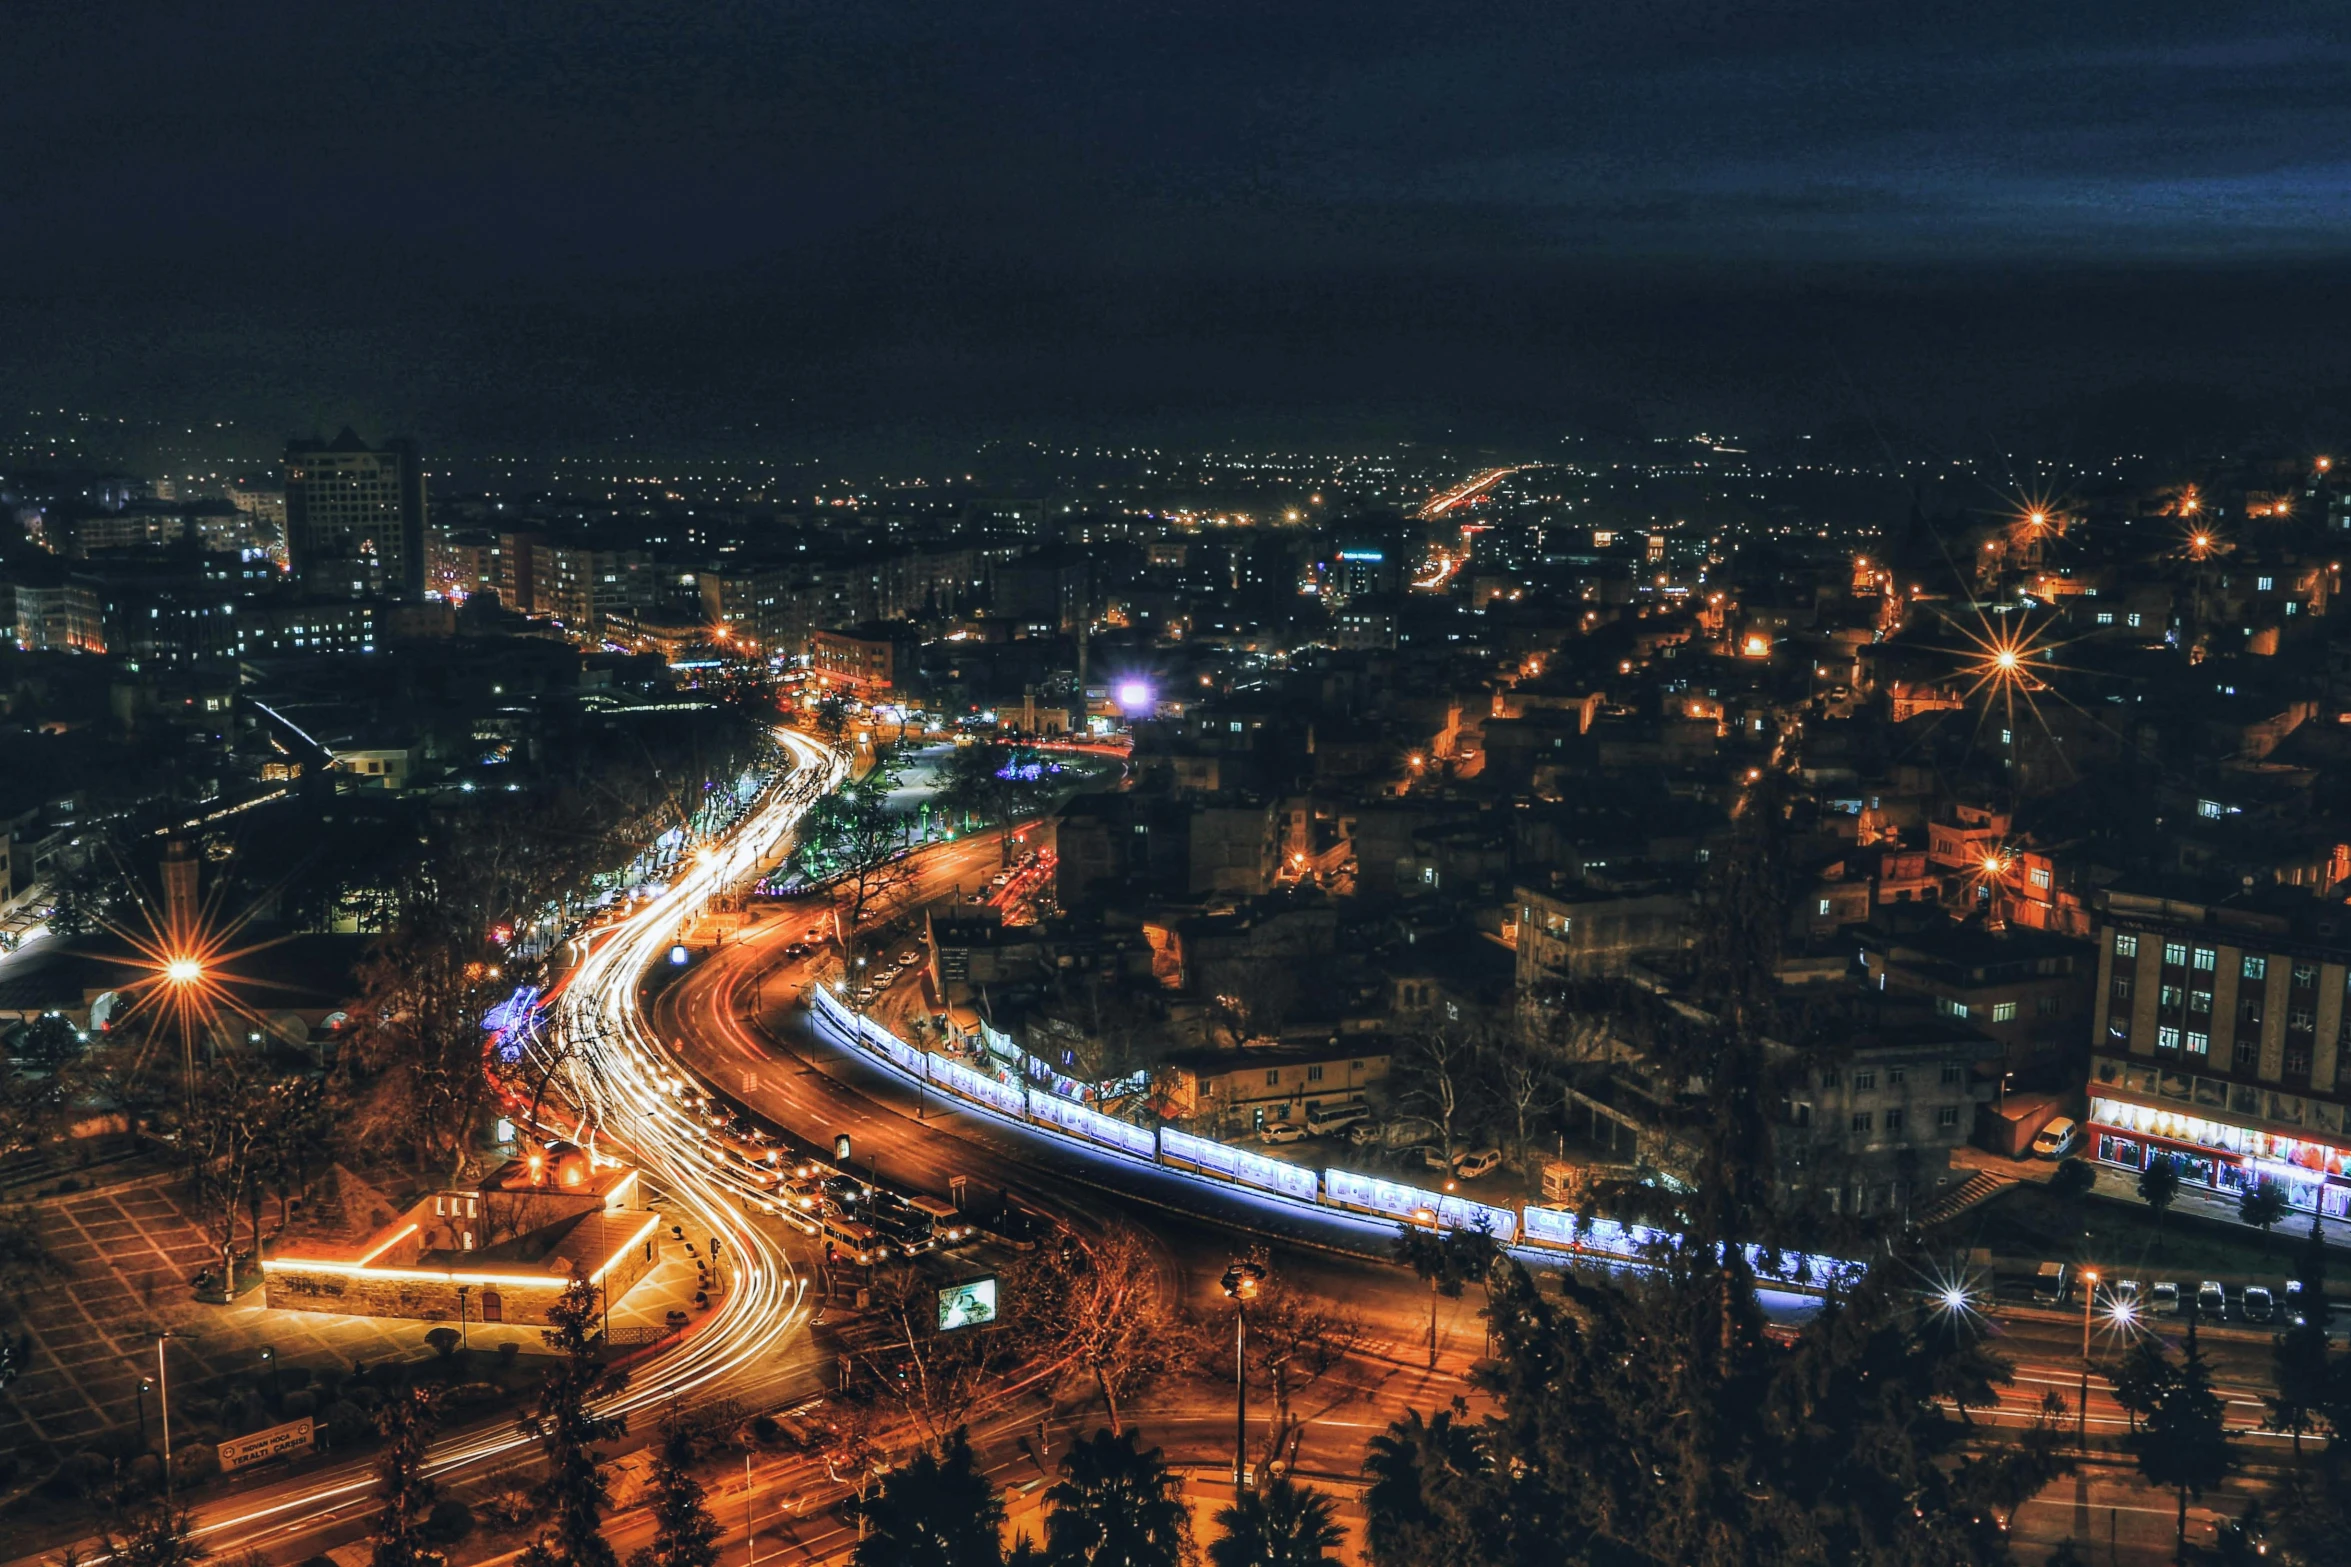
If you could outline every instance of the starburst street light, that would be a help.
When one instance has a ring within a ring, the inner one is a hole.
[[[185,986],[200,983],[204,976],[204,968],[201,960],[194,957],[182,956],[166,959],[163,968],[165,980],[176,986]]]

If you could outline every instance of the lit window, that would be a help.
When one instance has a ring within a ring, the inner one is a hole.
[[[2213,949],[2195,948],[2193,956],[2193,967],[2199,970],[2212,971],[2216,966],[2216,954]]]
[[[2266,958],[2262,956],[2245,956],[2242,961],[2241,973],[2243,978],[2253,980],[2263,980],[2266,976]]]
[[[2173,1027],[2160,1027],[2157,1031],[2157,1044],[2160,1049],[2176,1050],[2180,1047],[2181,1031]]]
[[[2187,1053],[2202,1056],[2209,1054],[2209,1034],[2190,1030],[2185,1037]]]
[[[2138,943],[2135,933],[2117,933],[2114,938],[2114,954],[2120,958],[2133,958],[2137,957]]]
[[[2165,943],[2163,951],[2163,962],[2168,965],[2181,966],[2186,965],[2188,949],[2184,943]]]
[[[2001,1001],[1993,1004],[1991,1011],[1991,1021],[1996,1022],[2012,1022],[2017,1016],[2018,1007],[2016,1001]]]

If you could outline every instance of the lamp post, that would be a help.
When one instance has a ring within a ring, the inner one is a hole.
[[[460,1320],[461,1348],[469,1348],[469,1340],[467,1330],[467,1297],[471,1286],[464,1284],[459,1284],[456,1289]]]
[[[1233,1474],[1235,1499],[1238,1506],[1245,1489],[1246,1447],[1246,1306],[1256,1296],[1265,1276],[1265,1269],[1255,1262],[1237,1261],[1228,1267],[1221,1280],[1224,1291],[1236,1305],[1236,1439]]]
[[[156,1346],[163,1446],[163,1466],[167,1508],[173,1506],[173,1472],[171,1430],[169,1422],[168,1389],[168,1373],[165,1346],[172,1335],[167,1331],[159,1333]]]
[[[144,1453],[148,1446],[148,1431],[144,1405],[146,1394],[155,1387],[155,1379],[142,1375],[139,1380],[136,1392],[138,1414],[140,1451]]]
[[[2083,1453],[2087,1453],[2087,1406],[2090,1370],[2090,1340],[2091,1316],[2099,1274],[2094,1270],[2085,1270],[2081,1276],[2085,1284],[2082,1332],[2081,1367],[2077,1445]]]

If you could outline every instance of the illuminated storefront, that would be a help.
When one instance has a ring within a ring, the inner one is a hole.
[[[2206,1118],[2184,1111],[2095,1096],[2090,1101],[2092,1152],[2099,1161],[2131,1170],[2144,1169],[2150,1150],[2171,1155],[2184,1184],[2225,1193],[2236,1192],[2265,1177],[2278,1183],[2294,1208],[2338,1218],[2351,1215],[2351,1148],[2336,1142],[2259,1130]]]

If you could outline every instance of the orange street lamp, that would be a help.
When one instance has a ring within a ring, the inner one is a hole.
[[[2091,1315],[2099,1274],[2094,1270],[2084,1270],[2081,1277],[2085,1285],[2083,1316],[2082,1361],[2077,1444],[2083,1452],[2087,1452],[2086,1437],[2087,1409],[2090,1369],[2090,1331]]]
[[[199,983],[203,978],[203,966],[198,958],[186,956],[167,959],[164,968],[165,978],[175,986],[187,986]]]

